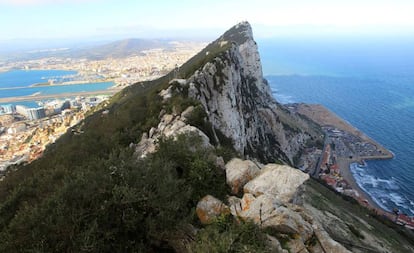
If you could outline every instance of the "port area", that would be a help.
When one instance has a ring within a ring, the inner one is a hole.
[[[376,214],[384,216],[391,220],[408,228],[414,229],[414,219],[398,213],[398,210],[391,212],[382,209],[358,184],[354,178],[351,171],[351,164],[355,164],[360,167],[366,166],[366,160],[393,159],[393,153],[365,134],[320,104],[312,104],[296,103],[286,105],[291,112],[301,115],[311,120],[321,127],[325,134],[323,147],[306,149],[296,163],[299,168],[338,192],[344,195],[354,198],[362,205],[374,211]]]

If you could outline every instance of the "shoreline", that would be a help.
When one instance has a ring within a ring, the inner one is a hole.
[[[376,203],[369,193],[365,191],[359,186],[357,181],[354,177],[351,171],[350,167],[352,163],[356,163],[360,162],[354,159],[342,158],[338,158],[337,160],[341,175],[348,183],[352,188],[354,190],[359,194],[359,197],[366,200],[369,207],[381,210],[384,212],[390,213],[390,212],[384,209]],[[357,201],[361,204],[365,203],[362,201]]]
[[[347,181],[348,184],[359,197],[354,197],[361,205],[370,209],[374,209],[377,213],[381,213],[386,215],[393,214],[386,210],[376,203],[370,193],[361,188],[351,171],[351,163],[357,163],[361,164],[368,160],[384,160],[393,159],[395,155],[383,146],[363,132],[322,105],[318,104],[310,104],[298,103],[296,108],[296,112],[306,116],[312,120],[321,127],[333,126],[338,129],[346,132],[358,138],[365,143],[369,143],[374,146],[377,153],[373,154],[368,154],[352,157],[336,154],[336,162],[339,169],[340,176]]]

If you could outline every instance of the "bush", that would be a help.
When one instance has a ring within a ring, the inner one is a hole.
[[[226,193],[225,178],[223,173],[215,166],[212,158],[214,150],[202,147],[200,136],[182,135],[175,141],[171,139],[161,140],[158,152],[142,160],[136,160],[129,149],[125,149],[110,153],[106,159],[96,159],[87,163],[81,169],[68,172],[61,180],[60,186],[44,197],[31,204],[22,201],[38,191],[30,186],[45,188],[48,181],[36,176],[24,183],[24,187],[17,188],[0,207],[2,228],[0,234],[2,238],[0,245],[0,252],[38,251],[43,252],[121,252],[146,251],[151,248],[156,251],[171,249],[169,241],[172,234],[184,223],[188,223],[194,220],[193,209],[200,198],[209,193],[219,197],[224,197]]]
[[[198,232],[195,241],[190,246],[190,250],[193,252],[215,252],[220,253],[259,252],[270,252],[270,250],[266,244],[266,238],[264,233],[254,224],[250,222],[236,222],[230,217],[223,217],[214,223],[205,227]]]

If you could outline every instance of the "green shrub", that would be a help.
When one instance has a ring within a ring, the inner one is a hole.
[[[258,226],[250,222],[236,222],[230,217],[223,217],[214,223],[205,227],[198,232],[195,241],[190,246],[190,250],[193,252],[212,252],[223,253],[256,252],[270,252],[270,250],[266,244],[265,234],[260,230]]]

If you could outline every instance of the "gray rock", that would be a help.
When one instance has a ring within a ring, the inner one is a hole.
[[[190,106],[187,108],[181,113],[181,117],[186,119],[191,115],[194,110],[194,106]]]
[[[309,252],[303,241],[299,238],[294,238],[296,239],[289,240],[287,243],[287,247],[289,248],[289,252],[292,253],[309,253]]]
[[[246,193],[241,200],[235,197],[229,197],[230,211],[233,216],[242,218],[244,220],[249,220],[265,228],[270,227],[283,233],[300,235],[304,242],[312,236],[313,232],[312,225],[304,219],[300,213],[293,210],[295,208],[288,208],[284,206],[275,198],[266,194],[263,194],[257,197],[253,196],[252,194]]]
[[[223,157],[219,156],[217,158],[216,156],[215,163],[216,167],[217,167],[224,171],[226,170],[225,163]]]
[[[196,212],[199,219],[202,224],[210,224],[216,220],[219,216],[223,214],[225,215],[230,213],[229,207],[227,206],[221,201],[214,197],[210,195],[207,195],[201,199],[198,203],[196,208]]]
[[[233,140],[235,149],[244,156],[253,156],[264,162],[272,161],[276,158],[291,164],[294,156],[305,146],[306,141],[312,137],[315,139],[320,138],[321,132],[309,124],[309,122],[291,113],[273,99],[269,85],[263,77],[258,49],[249,24],[244,22],[237,29],[243,30],[243,39],[237,38],[225,34],[215,42],[218,48],[226,45],[230,48],[223,52],[194,73],[187,81],[189,96],[200,101],[207,113],[209,121],[227,137]],[[230,44],[225,41],[234,42]]]
[[[325,252],[346,253],[352,253],[343,246],[339,243],[333,240],[329,235],[322,227],[320,224],[314,223],[313,225],[313,229],[316,236],[318,240],[321,245],[321,247],[324,251]]]
[[[261,170],[259,175],[249,182],[244,186],[244,192],[253,194],[254,196],[258,196],[264,194],[275,196],[283,202],[287,203],[292,197],[296,192],[299,186],[303,184],[308,178],[309,180],[309,175],[304,173],[299,170],[286,165],[268,164]]]
[[[288,250],[282,248],[281,244],[280,243],[275,237],[268,235],[266,235],[267,243],[270,248],[271,248],[272,252],[281,253],[289,253]]]
[[[140,158],[144,158],[149,154],[155,152],[156,148],[156,146],[153,139],[152,138],[148,138],[148,134],[144,133],[139,143],[135,145],[135,152],[136,156]]]
[[[248,160],[242,160],[238,158],[234,158],[225,165],[226,171],[226,180],[227,184],[231,187],[233,194],[237,194],[242,190],[244,185],[251,180],[258,174],[259,174],[260,170],[252,161]]]

